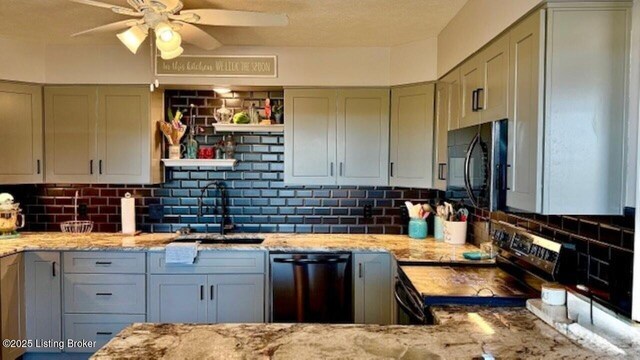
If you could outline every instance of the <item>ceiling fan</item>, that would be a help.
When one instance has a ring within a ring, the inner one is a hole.
[[[127,29],[115,35],[134,55],[147,37],[150,29],[154,31],[156,37],[155,42],[162,58],[166,60],[172,59],[181,55],[183,51],[181,44],[183,40],[206,50],[213,50],[223,45],[219,41],[195,25],[222,26],[287,26],[289,21],[286,14],[273,14],[243,11],[212,9],[194,9],[181,11],[184,5],[181,0],[126,0],[131,8],[124,7],[93,0],[69,0],[76,3],[109,9],[115,13],[139,18],[120,21],[104,25],[71,35],[74,36]]]

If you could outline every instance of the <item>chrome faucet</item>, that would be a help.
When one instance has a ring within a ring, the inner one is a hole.
[[[218,212],[220,215],[220,234],[223,235],[225,234],[225,230],[234,228],[232,224],[226,225],[226,203],[227,197],[226,188],[223,182],[215,181],[204,186],[201,190],[200,196],[198,200],[198,217],[202,217],[203,213],[203,210],[208,206],[204,205],[203,199],[206,192],[210,187],[215,187],[218,192],[220,199],[220,211]],[[217,200],[215,204],[217,210]]]

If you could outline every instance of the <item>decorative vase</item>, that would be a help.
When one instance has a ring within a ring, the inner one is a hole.
[[[186,147],[186,158],[189,159],[196,159],[198,151],[199,145],[196,139],[191,136],[190,136],[187,142]]]
[[[171,145],[168,147],[169,155],[169,159],[173,159],[173,160],[177,159],[181,159],[181,157],[182,145]]]

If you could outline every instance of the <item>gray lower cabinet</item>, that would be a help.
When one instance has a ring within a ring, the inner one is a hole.
[[[434,84],[421,84],[420,85],[404,86],[392,89],[391,108],[390,155],[390,186],[426,188],[432,187],[434,123]]]
[[[138,323],[145,322],[145,315],[125,315],[103,314],[64,314],[65,338],[74,340],[71,346],[65,347],[65,352],[78,353],[91,353],[97,351],[122,330],[133,323]],[[83,339],[86,342],[82,343]]]
[[[148,296],[149,308],[149,321],[154,322],[226,323],[259,323],[264,322],[264,287],[265,279],[263,274],[219,274],[215,275],[150,275]]]
[[[58,341],[62,339],[61,285],[60,258],[60,252],[28,252],[24,254],[25,264],[25,301],[26,323],[26,338],[34,341],[44,341],[49,340]],[[28,352],[60,352],[59,347],[46,347],[38,346],[34,346],[27,349]]]
[[[393,289],[392,282],[392,266],[391,255],[388,253],[354,253],[354,319],[355,323],[371,324],[391,324],[393,320],[392,311],[393,307],[392,296]]]
[[[24,287],[24,271],[23,254],[20,253],[0,258],[0,339],[21,340],[26,339],[25,326]],[[26,348],[16,347],[8,347],[2,346],[1,358],[4,360],[13,360],[24,354]]]

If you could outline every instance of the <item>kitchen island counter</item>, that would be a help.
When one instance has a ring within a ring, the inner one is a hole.
[[[565,337],[523,308],[477,308],[467,309],[441,307],[434,310],[440,324],[432,326],[326,325],[314,324],[225,324],[207,325],[185,324],[134,324],[125,329],[91,358],[96,360],[117,359],[176,359],[180,358],[201,359],[260,359],[264,358],[287,359],[298,359],[302,356],[307,359],[370,359],[374,358],[419,359],[473,359],[486,353],[500,359],[526,358],[603,359],[612,354],[583,347]]]
[[[399,262],[424,262],[441,263],[461,262],[468,263],[493,262],[493,260],[483,261],[470,261],[463,258],[462,253],[468,251],[479,251],[477,247],[472,244],[459,245],[455,246],[436,241],[432,237],[422,240],[414,240],[405,235],[333,234],[291,234],[275,233],[263,234],[246,233],[229,235],[230,237],[263,238],[262,244],[202,244],[198,247],[201,251],[216,250],[256,250],[279,251],[330,251],[352,251],[391,252]],[[94,233],[86,235],[78,235],[50,232],[24,233],[20,238],[0,241],[0,257],[24,251],[164,251],[165,247],[176,238],[176,234],[166,233],[144,234],[133,236],[114,233]]]

